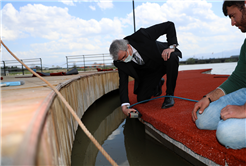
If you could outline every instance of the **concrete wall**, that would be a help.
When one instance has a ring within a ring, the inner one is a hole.
[[[18,164],[33,165],[71,165],[71,153],[76,131],[78,127],[78,124],[64,105],[54,92],[51,92],[46,98],[41,106],[35,113],[34,117],[25,136],[25,138],[15,158],[14,163]],[[56,87],[70,104],[79,117],[82,117],[85,112],[93,102],[105,94],[119,87],[118,71],[113,71],[111,72],[102,72],[85,76],[76,77],[60,84]]]

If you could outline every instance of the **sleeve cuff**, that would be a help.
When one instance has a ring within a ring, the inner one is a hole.
[[[226,95],[225,91],[220,87],[217,87],[217,89],[220,89],[224,94],[225,95]]]
[[[121,107],[125,105],[127,105],[129,108],[130,104],[131,103],[123,103],[122,102]]]

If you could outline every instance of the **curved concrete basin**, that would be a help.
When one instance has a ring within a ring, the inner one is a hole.
[[[13,160],[14,164],[27,165],[71,165],[71,150],[78,124],[64,105],[54,92],[52,90],[35,112],[30,123],[19,148]],[[111,71],[109,72],[103,72],[82,76],[77,76],[59,84],[56,87],[70,104],[79,117],[82,117],[89,106],[96,100],[105,94],[113,90],[118,89],[119,84],[118,71]]]

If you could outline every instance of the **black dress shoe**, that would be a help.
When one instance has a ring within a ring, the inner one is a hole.
[[[162,93],[162,87],[165,81],[164,78],[161,78],[161,79],[155,90],[153,97],[156,97],[161,95]]]
[[[165,99],[162,105],[162,109],[169,108],[173,106],[174,106],[174,102],[175,104],[174,99],[173,97],[165,97]]]

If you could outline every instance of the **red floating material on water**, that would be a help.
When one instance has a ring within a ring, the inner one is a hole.
[[[59,72],[57,73],[50,73],[50,76],[62,76],[67,74],[64,72]]]
[[[97,71],[112,71],[113,69],[112,68],[108,69],[103,69],[97,68]]]
[[[195,103],[190,101],[183,100],[175,98],[175,104],[173,107],[166,109],[160,109],[165,98],[158,98],[160,99],[153,100],[143,104],[139,104],[133,107],[139,110],[142,115],[142,119],[147,122],[151,124],[158,130],[162,132],[170,137],[175,140],[183,144],[197,154],[209,159],[220,165],[225,165],[225,161],[229,165],[246,165],[246,149],[235,150],[226,148],[217,141],[216,136],[216,131],[206,130],[200,130],[196,127],[194,122],[192,120],[191,113],[193,109]],[[224,75],[222,76],[218,75],[204,74],[202,73],[208,71],[212,69],[203,69],[201,70],[195,70],[179,71],[175,93],[174,95],[180,97],[187,98],[195,100],[199,100],[205,95],[216,88],[228,78]],[[131,104],[137,103],[136,95],[133,94],[133,89],[134,83],[132,80],[129,84],[129,96]],[[166,85],[163,85],[162,90],[163,91],[162,95],[165,95]]]
[[[63,76],[67,74],[64,72],[50,73],[37,72],[35,72],[41,76]],[[31,77],[36,77],[33,73],[33,76]]]

